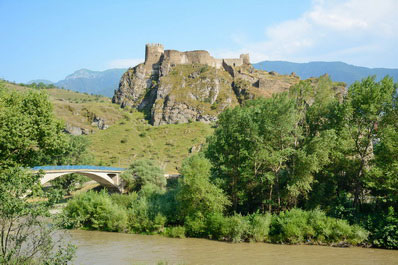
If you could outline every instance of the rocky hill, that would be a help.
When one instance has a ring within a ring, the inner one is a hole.
[[[127,70],[121,78],[118,89],[113,96],[112,102],[119,104],[123,107],[131,107],[143,111],[153,125],[184,123],[192,121],[199,121],[208,123],[216,120],[218,115],[226,108],[240,104],[245,100],[263,96],[268,97],[274,93],[284,91],[300,80],[295,74],[287,75],[280,75],[274,72],[268,72],[255,69],[250,63],[248,54],[242,54],[238,59],[214,59],[206,50],[181,52],[173,50],[165,50],[161,44],[146,44],[145,62]]]

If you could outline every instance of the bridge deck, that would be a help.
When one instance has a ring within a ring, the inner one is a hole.
[[[41,170],[46,171],[108,171],[113,171],[120,172],[126,170],[125,168],[109,167],[102,166],[82,165],[63,165],[61,166],[37,166],[32,168],[33,171],[37,171]]]

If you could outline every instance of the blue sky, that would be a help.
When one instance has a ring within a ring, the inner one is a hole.
[[[0,0],[0,77],[11,81],[24,82],[40,78],[57,81],[76,70],[83,68],[95,70],[133,66],[144,59],[144,44],[153,42],[164,44],[166,49],[188,50],[201,49],[207,50],[216,57],[234,57],[249,52],[253,63],[263,60],[284,60],[297,62],[320,61],[342,61],[360,66],[398,68],[398,21],[396,17],[398,9],[398,0],[284,0],[274,1],[246,0],[154,1],[123,1],[119,0],[105,1],[82,1]]]

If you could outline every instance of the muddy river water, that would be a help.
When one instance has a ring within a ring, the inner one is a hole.
[[[159,236],[154,236],[74,230],[70,232],[73,241],[78,247],[75,264],[147,264],[156,264],[160,261],[169,264],[362,264],[398,264],[398,250],[389,250],[362,248],[357,247],[345,248],[318,246],[294,245],[279,245],[260,243],[241,243],[237,244],[190,238],[184,239],[176,239]]]

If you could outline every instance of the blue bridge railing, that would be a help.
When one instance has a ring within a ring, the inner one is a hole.
[[[125,168],[111,167],[100,166],[84,165],[63,165],[59,166],[37,166],[32,168],[32,170],[37,171],[42,170],[46,171],[47,170],[95,170],[114,171],[122,171],[126,170]]]

